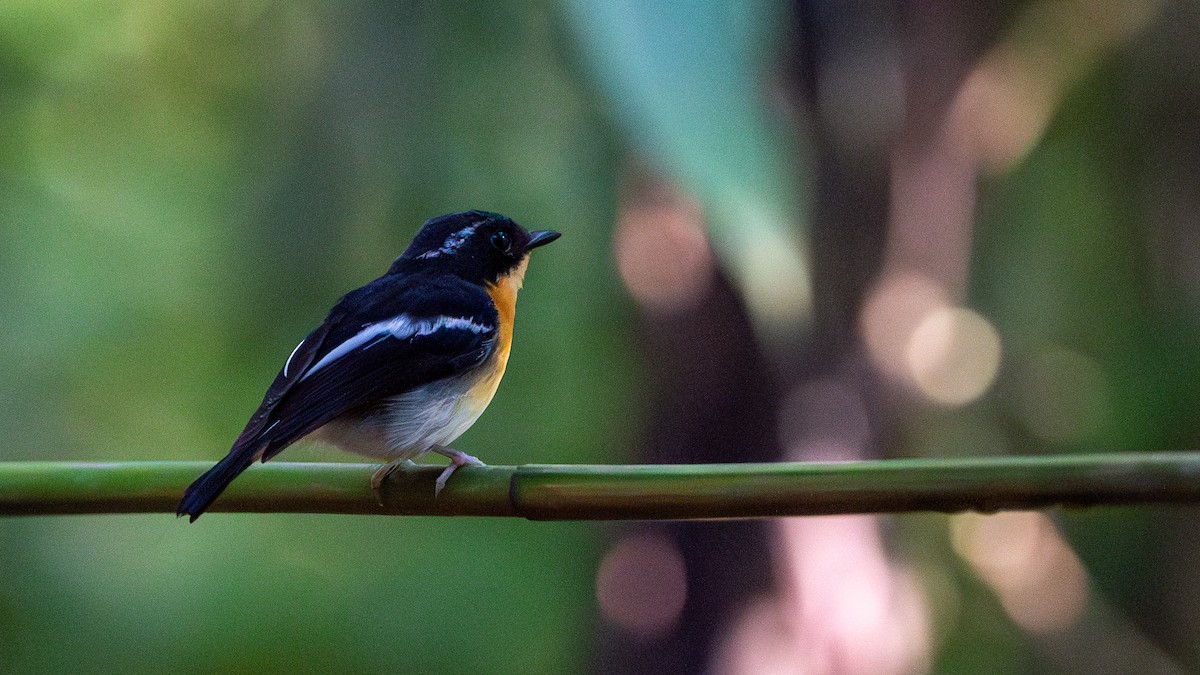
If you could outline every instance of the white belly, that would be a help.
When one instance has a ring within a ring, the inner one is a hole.
[[[499,368],[484,366],[476,374],[439,381],[389,399],[369,416],[341,418],[331,421],[312,435],[314,439],[334,445],[346,451],[388,461],[414,459],[436,446],[446,447],[464,433],[478,419],[492,399],[503,370],[502,363]]]

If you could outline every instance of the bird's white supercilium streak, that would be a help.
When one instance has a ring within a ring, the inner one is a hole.
[[[449,235],[443,243],[438,249],[428,251],[418,256],[417,259],[426,259],[454,253],[474,232],[476,228],[474,224]]]

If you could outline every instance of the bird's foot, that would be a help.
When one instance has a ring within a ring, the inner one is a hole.
[[[471,465],[472,466],[486,466],[483,462],[474,456],[449,448],[433,448],[434,451],[447,457],[451,460],[451,464],[440,474],[435,483],[435,497],[439,495],[444,488],[448,479],[459,467]]]
[[[381,491],[384,480],[401,466],[415,466],[414,462],[410,459],[398,459],[387,463],[381,466],[373,473],[370,481],[372,492],[380,506],[384,505]]]

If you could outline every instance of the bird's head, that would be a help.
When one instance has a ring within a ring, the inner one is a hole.
[[[506,217],[495,213],[474,210],[435,217],[427,221],[406,250],[395,262],[389,272],[428,270],[456,275],[468,281],[482,285],[495,285],[510,275],[522,275],[530,250],[558,239],[561,233],[549,230],[530,232]]]

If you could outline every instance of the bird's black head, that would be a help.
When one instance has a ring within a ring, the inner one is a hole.
[[[474,283],[494,285],[507,276],[515,272],[523,273],[523,267],[530,250],[559,238],[560,233],[547,230],[529,232],[505,216],[483,211],[468,211],[435,217],[425,223],[408,248],[395,262],[389,272],[429,270],[453,274]]]

